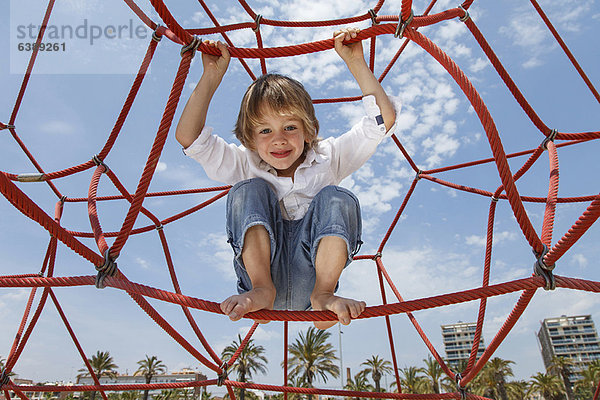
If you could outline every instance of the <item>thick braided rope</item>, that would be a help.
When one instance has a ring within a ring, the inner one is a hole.
[[[312,43],[294,47],[291,51],[289,47],[270,49],[261,49],[261,44],[259,44],[259,49],[253,50],[255,49],[232,49],[232,53],[234,56],[250,58],[261,58],[261,64],[264,65],[263,61],[264,57],[279,57],[297,54],[305,54],[309,52],[320,51],[331,47],[331,43],[326,43],[329,41],[322,41],[320,42]],[[600,198],[600,194],[599,196],[595,196],[591,200],[588,195],[586,200],[583,201],[592,201],[592,203],[584,215],[578,220],[574,226],[557,245],[553,254],[549,253],[546,259],[547,262],[549,257],[559,258],[595,221],[598,216],[597,204],[596,203]],[[534,281],[535,285],[525,287],[519,286],[519,289],[514,290],[525,290],[525,293],[521,297],[515,309],[501,330],[493,341],[496,348],[501,342],[524,310],[531,297],[537,288],[538,287],[543,286],[543,279],[538,277],[534,278],[530,278],[530,283]],[[582,201],[582,199],[587,197],[571,198],[561,199],[557,198],[553,191],[554,183],[551,174],[551,181],[549,187],[549,194],[547,198],[532,198],[525,196],[519,196],[516,190],[511,194],[510,187],[505,196],[510,201],[516,216],[515,206],[513,206],[513,202],[517,204],[517,208],[522,201],[534,201],[545,202],[553,207],[556,202],[567,201]],[[165,326],[166,322],[156,315],[154,311],[149,308],[147,302],[131,288],[134,287],[141,292],[145,292],[146,288],[142,290],[139,285],[132,284],[131,282],[122,279],[123,277],[119,278],[114,278],[115,279],[119,279],[119,284],[115,286],[123,285],[122,289],[127,290],[134,299],[153,319],[158,320],[157,323],[168,331],[170,327]],[[457,16],[461,16],[464,12],[458,9],[453,9],[435,15],[430,18],[420,17],[415,18],[411,25],[412,31],[414,31],[417,27],[435,23],[447,19],[453,18]],[[159,27],[158,31],[162,32],[173,41],[177,41],[182,37],[190,40],[190,36],[177,23],[172,17],[166,19],[169,29],[162,29]],[[560,285],[570,285],[577,286],[577,289],[598,292],[598,286],[597,282],[592,282],[588,281],[582,282],[576,282],[565,278],[557,277],[557,282],[559,287],[570,287]],[[510,178],[515,182],[519,177],[523,175],[533,162],[529,163],[534,157],[540,155],[534,153],[528,162],[513,176],[510,174],[510,170],[506,171],[501,165],[497,165],[504,185],[506,180],[510,182]],[[398,19],[405,21],[410,16],[412,5],[411,1],[403,0],[402,5],[401,18],[395,17],[377,16],[377,21],[398,21]],[[557,139],[589,140],[600,136],[599,132],[586,132],[588,133],[574,134],[568,134],[560,133],[557,135]],[[43,224],[47,223],[44,219],[44,217],[33,211],[33,212],[27,207],[21,207],[21,208],[11,201],[18,208],[29,217],[39,222],[42,226],[47,227]],[[493,150],[494,154],[493,160],[498,164],[506,163],[507,156],[501,152],[494,150],[495,143],[493,143],[495,138],[490,138],[488,134],[488,139],[490,139],[490,144]],[[542,236],[545,240],[548,236],[551,240],[552,235],[547,233],[551,228],[554,210],[550,212],[551,215],[544,219],[544,226],[542,230]],[[369,34],[372,39],[371,53],[373,55],[375,39],[376,35],[384,33],[391,33],[390,29],[395,28],[395,25],[390,25],[378,32],[376,28]],[[44,173],[35,160],[26,149],[24,145],[16,135],[13,128],[9,128],[15,139],[21,146],[28,155],[32,162],[40,172]],[[130,214],[136,214],[141,212],[149,217],[156,224],[157,219],[148,211],[143,208],[140,203],[139,207],[135,205],[136,210],[133,213],[134,205],[130,208]],[[461,381],[461,383],[467,383],[481,368],[485,362],[480,360],[475,367],[470,371],[470,375],[465,376]],[[420,172],[418,178],[425,177],[418,169],[410,157],[404,150],[395,137],[395,141],[409,162],[415,171],[416,172]],[[474,292],[471,293],[469,293],[472,299],[481,299],[482,303],[480,310],[485,308],[484,303],[490,293],[479,293],[473,298]],[[338,22],[343,20],[332,21],[322,21],[306,23],[306,26],[327,26],[327,24],[333,24],[333,22]],[[159,230],[159,234],[163,243],[163,248],[164,248],[166,257],[169,258],[168,246],[166,246],[166,239],[162,230]],[[39,279],[36,277],[24,275],[19,276],[3,277],[1,279],[8,278],[8,282],[12,279],[22,280],[21,279],[27,280],[28,278],[35,279]],[[393,396],[392,398],[447,398],[445,397],[432,397],[432,395],[419,395],[427,397],[411,397],[408,395],[410,397],[401,397],[405,395],[398,394],[397,396]],[[233,398],[233,394],[231,391],[231,386],[236,386],[241,387],[240,384],[232,381],[227,381],[226,383],[229,393]],[[398,213],[393,224],[394,227],[410,196],[407,195],[399,213]],[[526,223],[529,221],[522,220],[520,223],[522,229],[527,236],[528,234],[526,231],[531,227]],[[122,198],[124,198],[133,203],[132,197],[121,187]],[[139,15],[141,13],[135,10],[135,3],[129,0],[125,0],[135,13]],[[128,232],[123,236],[123,228],[119,233],[119,238],[133,234],[134,231],[130,227]],[[49,290],[48,288],[54,285],[48,285],[48,282],[54,282],[51,277],[41,279],[47,279],[44,284],[38,286],[45,286]],[[0,184],[2,177],[14,180],[17,180],[13,174],[4,174],[4,176],[0,176]],[[148,193],[144,193],[138,196],[139,190],[136,190],[135,198],[137,202],[139,197],[144,198],[148,196]],[[390,309],[394,309],[391,313],[404,312],[409,313],[415,310],[409,309],[402,311],[396,311],[394,308],[395,305],[391,305]],[[17,102],[19,105],[22,98],[22,94],[26,85],[26,81],[25,80]],[[381,263],[381,267],[378,270],[380,274],[380,280],[382,275],[380,271],[385,271],[381,262],[380,258],[377,258],[378,267]],[[239,28],[233,28],[233,25],[228,27],[224,27],[218,32],[226,32],[226,31]],[[489,275],[487,278],[484,276],[484,284],[481,290],[489,289],[486,283],[489,279]],[[329,315],[324,315],[325,320],[335,320],[335,316],[332,316],[330,312]],[[287,24],[283,20],[279,26],[301,26],[299,25],[295,25],[291,23]],[[465,1],[462,6],[466,9],[471,5],[472,1]],[[82,165],[84,170],[89,168],[94,165],[89,162]],[[496,196],[492,197],[497,199],[504,187],[497,188]],[[429,299],[423,299],[426,304],[423,307],[427,308],[431,307],[428,302],[434,298]],[[22,399],[24,396],[16,386],[12,389],[15,390]],[[158,0],[152,3],[155,3],[165,8],[162,12],[168,12],[162,3]],[[110,177],[118,188],[119,186],[118,181],[115,176]],[[276,25],[277,21],[269,20],[263,20],[263,23],[269,23]],[[383,3],[384,1],[380,0],[375,9],[376,13]],[[389,237],[388,233],[379,249],[383,249],[385,243]],[[56,188],[49,182],[50,186],[58,196],[60,194]],[[310,393],[323,393],[323,390],[317,389],[310,389],[315,392],[307,392]],[[494,351],[495,347],[492,351],[486,351],[487,357],[486,362]],[[490,215],[492,215],[492,208],[495,208],[495,200],[490,207]],[[179,292],[178,286],[175,279],[174,281],[174,285],[176,292]],[[389,320],[388,316],[392,314],[386,313],[390,310],[386,310],[383,315]],[[415,179],[411,188],[411,194],[416,183],[418,179]],[[254,314],[259,315],[261,312],[250,314],[246,317],[255,317]],[[492,233],[488,233],[488,242],[491,242]],[[433,302],[437,305],[432,306],[435,307],[448,304],[442,303],[437,303]],[[354,392],[340,391],[340,393],[345,393],[347,396]],[[94,203],[97,199],[95,193],[88,198],[94,198]],[[480,398],[478,397],[467,394],[467,398]],[[486,129],[486,133],[488,133],[487,126],[482,119],[482,123]],[[434,355],[436,354],[433,347],[428,346]],[[94,177],[93,179],[92,185],[98,185]],[[81,171],[78,169],[72,172],[69,169],[69,174]],[[388,276],[387,280],[393,287],[393,283]],[[461,301],[471,301],[469,300],[464,300],[461,292],[460,295]],[[148,21],[140,17],[146,24],[150,26]],[[486,266],[488,262],[488,255],[486,249]],[[391,347],[393,348],[393,341],[391,337],[391,331],[390,333],[390,340],[392,343]],[[373,68],[373,57],[371,57],[370,63]],[[367,397],[378,397],[374,396],[362,393]],[[313,314],[317,316],[322,312],[314,312]],[[28,287],[33,287],[32,291],[35,290],[35,286],[25,285]],[[123,122],[119,118],[116,125]],[[161,130],[159,127],[159,132],[157,135],[157,142]],[[54,299],[52,291],[48,291],[53,299]],[[478,326],[479,324],[479,320],[484,320],[482,315],[478,320]],[[257,41],[261,41],[259,36],[257,33]],[[113,145],[108,143],[105,147],[110,147]],[[480,194],[484,194],[485,191],[479,190]],[[179,40],[179,42],[189,43],[187,41]],[[429,177],[432,181],[438,178]],[[407,33],[409,37],[411,29],[410,28]],[[31,68],[34,62],[30,61],[30,66]],[[488,221],[488,232],[490,229],[490,224]],[[8,197],[4,190],[2,190],[3,194]],[[43,174],[45,179],[49,174]],[[437,180],[437,183],[442,183],[442,180]],[[171,261],[168,262],[171,271]],[[511,286],[512,283],[506,283],[507,286]],[[166,293],[161,293],[161,296],[166,296]],[[240,3],[244,4],[244,0],[240,0]],[[54,3],[51,1],[48,8],[51,9],[50,4]],[[253,14],[250,9],[249,15],[253,15]],[[149,158],[149,162],[152,155],[152,151]],[[447,183],[450,185],[458,186],[458,185]],[[68,235],[73,233],[66,231]],[[427,343],[428,341],[425,336],[424,339]],[[164,298],[162,299],[166,301],[171,301]],[[350,99],[343,99],[342,101],[346,101]],[[142,185],[142,178],[140,181],[140,185]],[[56,241],[53,237],[55,247]],[[489,272],[485,270],[484,275]],[[502,293],[492,294],[490,295],[497,295]],[[33,328],[34,323],[29,326]],[[398,292],[397,297],[401,298]],[[62,242],[65,238],[63,234]],[[386,302],[384,296],[384,306]],[[451,398],[460,398],[458,397],[448,397]],[[474,192],[478,190],[473,188]],[[404,304],[409,302],[400,302]],[[456,303],[447,303],[451,305]],[[264,317],[260,317],[260,319],[265,319]],[[251,386],[242,386],[246,388]],[[302,391],[298,391],[298,393],[303,393]],[[546,134],[545,130],[541,131]],[[57,175],[50,178],[58,177]],[[10,287],[19,287],[17,286],[9,286]],[[442,360],[441,365],[444,367]],[[156,26],[152,26],[153,30]],[[366,36],[360,40],[367,38]],[[28,68],[28,72],[30,72],[30,68]],[[16,115],[16,111],[12,114]],[[7,126],[3,124],[3,128]],[[549,147],[553,147],[551,143]],[[488,191],[485,195],[489,195]],[[19,197],[19,201],[23,200]],[[132,221],[130,225],[134,225]],[[183,310],[187,310],[185,306]],[[415,308],[419,310],[423,308]],[[18,347],[22,350],[22,346]],[[395,353],[392,351],[393,357]],[[288,391],[292,392],[295,390],[290,390]],[[47,11],[47,16],[50,14]],[[363,16],[358,17],[363,19]],[[384,74],[380,79],[383,79]],[[6,189],[7,193],[10,190]],[[109,280],[114,279],[109,277]],[[492,290],[497,288],[492,287]],[[408,43],[406,40],[404,44]],[[15,110],[19,108],[16,106]],[[97,232],[93,229],[95,234]],[[176,293],[180,296],[182,294]],[[171,302],[178,302],[174,300]],[[276,314],[278,312],[271,312]],[[390,330],[388,323],[388,330]],[[246,337],[249,338],[251,334]],[[174,32],[170,29],[173,28]],[[46,16],[44,20],[47,20]],[[337,101],[339,99],[333,99]],[[161,122],[161,128],[162,126],[162,120]],[[104,157],[100,157],[102,160]],[[551,168],[554,172],[554,168]],[[558,169],[556,166],[556,172]],[[152,173],[148,174],[152,176]],[[556,184],[557,182],[557,176],[556,178]],[[98,222],[98,228],[99,226],[99,220]],[[27,282],[31,284],[31,281]],[[181,298],[177,299],[181,301]],[[295,320],[294,318],[289,320]],[[258,388],[260,385],[256,385]],[[131,389],[131,386],[127,387]],[[389,232],[393,229],[392,227]],[[416,325],[415,327],[419,330]],[[318,25],[320,23],[323,25]],[[451,71],[447,68],[449,72]],[[387,69],[385,73],[387,74]],[[44,307],[40,304],[42,308]],[[24,347],[24,342],[22,342]],[[417,306],[421,307],[422,305]],[[169,100],[171,100],[170,96]],[[39,284],[38,280],[37,284]],[[2,286],[1,282],[0,286]],[[382,293],[383,297],[384,293]],[[36,322],[37,318],[35,318]],[[284,390],[284,392],[288,392]],[[87,277],[90,278],[94,277]]]

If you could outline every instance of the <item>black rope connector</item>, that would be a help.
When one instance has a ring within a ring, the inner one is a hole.
[[[417,181],[421,179],[422,179],[422,177],[423,171],[419,169],[416,173],[415,180],[417,180]]]
[[[402,16],[403,15],[399,14],[398,23],[394,36],[396,38],[401,38],[404,36],[404,32],[408,25],[412,22],[414,15],[412,8],[411,11],[410,15],[406,21],[402,21]]]
[[[68,196],[64,195],[60,198],[61,205],[63,205],[67,199],[67,197]]]
[[[197,49],[201,43],[202,42],[201,38],[196,35],[194,35],[192,41],[188,44],[182,47],[180,54],[182,56],[189,50],[193,50],[192,57],[194,57]]]
[[[98,155],[94,155],[92,158],[92,160],[95,164],[97,166],[103,166],[105,170],[104,169],[104,173],[106,173],[110,170],[108,166],[104,163],[104,161],[100,159]]]
[[[559,132],[555,129],[553,129],[544,139],[541,144],[541,145],[543,148],[543,149],[547,150],[547,144],[551,141],[553,142],[556,137],[558,133]]]
[[[261,14],[257,14],[254,23],[255,21],[255,27],[251,29],[256,33],[260,30],[260,25],[262,18],[263,18]]]
[[[162,37],[163,36],[158,34],[158,30],[161,26],[162,25],[158,24],[152,35],[152,40],[157,41],[155,42],[160,42],[162,38]]]
[[[96,277],[95,284],[96,288],[101,289],[105,288],[104,281],[107,276],[114,277],[117,271],[117,264],[114,259],[110,256],[110,249],[107,249],[104,255],[104,264],[101,266],[95,266],[98,273]]]
[[[466,400],[467,398],[467,394],[466,387],[461,386],[460,383],[461,378],[462,380],[462,376],[460,373],[456,373],[455,376],[457,392],[460,393],[461,397],[461,400]]]
[[[461,5],[460,5],[457,7],[463,11],[466,14],[461,17],[458,19],[462,22],[466,22],[470,17],[470,15],[468,11]]]
[[[555,267],[555,264],[548,266],[544,261],[544,257],[549,251],[548,247],[544,243],[544,246],[541,255],[534,251],[534,255],[536,256],[536,261],[534,264],[534,273],[535,275],[544,277],[546,283],[544,287],[545,290],[554,290],[556,287],[555,279],[553,275],[552,271]]]
[[[4,386],[9,383],[10,379],[10,376],[6,369],[5,368],[2,372],[2,373],[0,376],[0,389]]]
[[[376,13],[373,9],[369,9],[368,12],[370,16],[372,23],[372,25],[377,25],[380,23],[375,19],[377,18],[377,14]]]
[[[219,374],[218,375],[217,382],[217,386],[221,386],[225,383],[224,382],[228,377],[228,370],[229,366],[227,362],[228,361],[224,361],[220,368],[221,368],[222,372]]]
[[[495,203],[497,203],[499,200],[499,198],[494,197],[496,196],[491,196],[491,201]]]
[[[4,124],[0,123],[0,130],[9,129],[13,129],[13,130],[15,129],[15,125],[11,124]]]
[[[381,252],[377,252],[373,257],[373,260],[381,259],[382,258],[382,254]]]
[[[164,230],[163,229],[164,227],[161,223],[160,225],[158,225],[154,228],[158,231]]]

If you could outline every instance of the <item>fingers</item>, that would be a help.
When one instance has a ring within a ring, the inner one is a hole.
[[[350,28],[345,28],[335,31],[333,35],[336,39],[340,38],[343,40],[348,40],[357,36],[360,31],[360,28],[352,27]]]

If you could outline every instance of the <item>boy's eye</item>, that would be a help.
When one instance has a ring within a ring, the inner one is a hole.
[[[283,129],[287,131],[292,131],[297,129],[296,126],[292,125],[288,125],[290,126],[287,126]]]
[[[271,129],[267,128],[265,128],[260,130],[259,129],[259,134],[266,134],[271,133]]]

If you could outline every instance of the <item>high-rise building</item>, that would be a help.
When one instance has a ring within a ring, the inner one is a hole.
[[[446,359],[449,366],[456,370],[461,360],[468,361],[475,335],[476,329],[476,323],[465,323],[459,321],[457,324],[441,325],[444,347],[445,345]],[[483,337],[480,338],[477,359],[481,356],[485,348]]]
[[[570,369],[571,373],[569,379],[572,384],[581,378],[580,371],[586,368],[588,363],[595,360],[600,360],[600,341],[591,315],[571,316],[564,316],[544,319],[537,336],[540,343],[543,360],[545,367],[548,368],[552,363],[553,357],[564,357],[571,361],[573,365]]]

